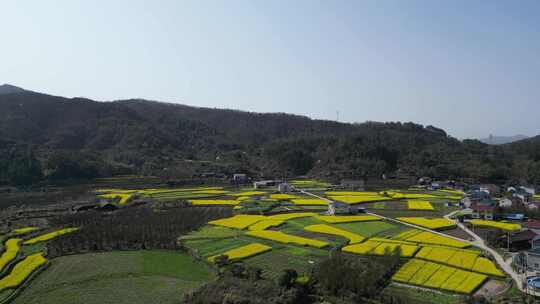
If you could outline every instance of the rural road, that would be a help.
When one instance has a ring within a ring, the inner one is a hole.
[[[502,270],[508,274],[515,282],[516,287],[521,291],[530,295],[540,296],[540,293],[526,287],[519,275],[511,266],[511,259],[507,263],[499,253],[485,244],[484,240],[460,222],[450,218],[461,210],[457,210],[443,216],[445,218],[455,222],[459,228],[463,230],[472,237],[474,241],[465,240],[436,231],[401,221],[391,218],[368,212],[366,214],[379,217],[386,220],[417,229],[430,232],[439,235],[460,241],[469,243],[474,246],[478,247],[485,251],[490,253],[494,257],[496,262]],[[301,189],[294,188],[304,194],[320,199],[326,200],[330,203],[332,200],[306,191]]]

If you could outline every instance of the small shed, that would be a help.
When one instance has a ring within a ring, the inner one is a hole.
[[[328,208],[328,214],[331,215],[346,215],[355,214],[359,213],[359,208],[355,206],[346,203],[335,201],[333,201],[329,203]]]
[[[292,187],[289,183],[283,182],[278,185],[278,191],[281,193],[288,193],[292,191]]]

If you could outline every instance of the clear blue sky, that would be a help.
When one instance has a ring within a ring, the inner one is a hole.
[[[483,137],[489,135],[540,134],[540,1],[413,0],[335,1],[153,1],[3,0],[0,4],[0,83],[9,83],[30,89],[68,97],[81,96],[99,100],[111,100],[137,97],[200,106],[266,112],[286,112],[306,115],[314,118],[335,119],[338,110],[342,121],[410,121],[442,127],[455,137]]]

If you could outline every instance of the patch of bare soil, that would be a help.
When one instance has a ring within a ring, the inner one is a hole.
[[[493,299],[507,291],[511,286],[511,283],[506,282],[501,280],[489,279],[481,288],[476,291],[475,296],[483,296],[489,299]]]

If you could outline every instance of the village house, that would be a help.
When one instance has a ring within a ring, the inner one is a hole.
[[[494,195],[498,193],[500,193],[500,187],[496,185],[492,184],[484,184],[479,186],[479,190],[482,191],[489,193],[490,195]]]
[[[482,200],[484,201],[476,202],[472,203],[470,207],[472,210],[472,218],[477,219],[493,220],[494,219],[494,215],[497,204],[495,201],[491,200]]]
[[[240,173],[236,173],[234,174],[233,175],[233,181],[236,183],[246,183],[248,180],[248,178],[246,174]]]
[[[535,192],[534,188],[533,188],[521,186],[516,188],[512,187],[509,188],[509,192],[511,193],[513,197],[519,198],[522,202],[526,204],[532,201],[533,195],[534,197]]]
[[[264,180],[262,181],[257,181],[253,183],[254,190],[255,189],[260,189],[270,187],[274,187],[281,183],[281,181],[279,180]]]
[[[513,201],[509,198],[503,198],[499,200],[498,205],[501,207],[505,208],[512,207],[513,205]]]
[[[485,200],[489,200],[491,198],[488,192],[478,190],[474,190],[474,191],[467,193],[466,197],[461,200],[461,203],[467,208],[469,208],[474,204],[481,202]]]

